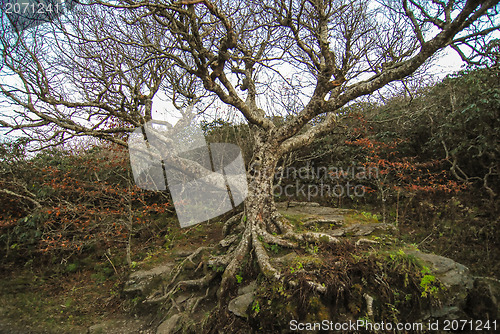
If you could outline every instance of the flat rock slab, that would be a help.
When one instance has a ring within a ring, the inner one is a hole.
[[[276,204],[282,214],[294,216],[300,216],[302,221],[303,226],[307,227],[315,224],[319,225],[323,224],[330,229],[324,231],[334,237],[339,237],[349,235],[355,237],[361,237],[370,235],[378,231],[385,231],[387,232],[395,230],[395,226],[391,224],[372,222],[358,222],[354,221],[349,223],[346,222],[345,216],[355,213],[355,210],[334,208],[318,206],[317,203],[309,203],[313,206],[308,206],[306,202],[299,202],[301,205],[289,206],[285,202]]]
[[[247,310],[250,305],[253,301],[255,297],[255,292],[257,288],[257,284],[256,281],[252,281],[251,283],[245,286],[239,287],[238,292],[239,296],[230,301],[228,306],[228,310],[238,316],[246,318],[247,316]]]
[[[344,221],[344,216],[347,214],[352,213],[352,210],[326,207],[319,206],[317,203],[309,203],[312,204],[316,204],[311,206],[305,205],[291,206],[287,206],[286,202],[284,203],[278,203],[277,206],[278,210],[283,214],[290,215],[297,215],[304,216],[303,221],[305,225],[320,224],[328,224],[343,225]],[[308,203],[306,202],[300,202],[303,203]]]
[[[156,334],[170,334],[175,333],[175,329],[179,320],[182,317],[178,314],[175,314],[160,324],[160,325],[157,329]]]
[[[240,287],[238,290],[238,295],[241,295],[249,293],[254,293],[257,288],[257,284],[256,281],[252,281],[251,283],[245,286]]]
[[[371,234],[376,231],[390,231],[395,230],[394,226],[390,224],[380,223],[366,223],[360,224],[355,222],[354,224],[327,232],[333,236],[343,236],[350,233],[354,236],[366,236]]]
[[[154,289],[155,282],[161,280],[161,278],[169,275],[173,268],[174,264],[168,263],[148,270],[139,270],[135,272],[131,273],[127,281],[123,290],[125,294],[132,295],[138,295],[147,296],[150,291]]]
[[[277,208],[284,213],[289,214],[297,214],[308,215],[312,216],[316,215],[324,217],[329,216],[333,216],[341,218],[345,215],[353,212],[353,210],[347,209],[343,209],[326,207],[320,206],[316,203],[308,203],[312,205],[288,206],[284,203],[277,203]]]
[[[420,259],[430,266],[432,273],[437,276],[444,285],[448,288],[457,286],[467,289],[471,288],[474,280],[470,274],[469,269],[463,265],[456,262],[449,258],[437,255],[414,250],[406,252]]]
[[[431,309],[428,316],[435,318],[450,319],[464,319],[466,315],[464,308],[470,295],[470,291],[474,284],[474,279],[471,275],[468,268],[463,265],[443,256],[427,253],[416,250],[407,250],[406,253],[414,256],[424,262],[429,268],[432,274],[436,276],[439,280],[446,288],[447,299],[441,300],[441,307]]]
[[[176,303],[180,305],[181,304],[183,303],[191,297],[191,294],[180,294],[175,300]]]
[[[315,202],[301,202],[293,201],[290,201],[286,202],[280,202],[276,203],[276,206],[279,207],[320,207],[320,204]]]
[[[239,296],[232,300],[230,302],[228,306],[228,310],[238,316],[246,318],[247,316],[247,310],[251,303],[253,302],[254,298],[254,294],[255,293],[251,292]]]

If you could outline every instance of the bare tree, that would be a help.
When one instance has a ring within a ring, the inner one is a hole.
[[[442,1],[392,0],[381,1],[333,0],[219,1],[201,0],[161,1],[139,1],[127,0],[110,2],[98,1],[75,8],[73,14],[78,20],[57,23],[31,32],[1,36],[3,71],[16,77],[16,83],[0,85],[3,94],[16,108],[11,120],[0,120],[2,127],[21,130],[52,127],[49,138],[64,141],[70,136],[88,135],[108,139],[126,146],[125,140],[116,134],[131,131],[151,118],[151,101],[157,92],[166,92],[179,107],[197,101],[220,100],[236,113],[240,113],[250,126],[255,142],[255,149],[248,175],[249,190],[243,213],[229,220],[225,229],[227,245],[235,244],[230,252],[210,260],[211,264],[225,267],[218,296],[224,297],[246,255],[252,252],[264,275],[280,281],[283,275],[271,264],[262,242],[293,248],[302,240],[336,243],[337,239],[327,234],[295,232],[276,210],[272,194],[275,170],[280,157],[310,144],[316,139],[339,125],[339,110],[356,99],[373,93],[391,83],[408,77],[444,48],[450,46],[458,50],[463,58],[471,60],[478,54],[473,45],[489,43],[490,33],[499,28],[496,18],[499,0]],[[208,284],[215,276],[211,274],[201,279],[183,284],[201,286]],[[274,115],[288,115],[282,124],[275,124],[269,118]],[[310,286],[321,292],[326,288],[311,280]],[[193,171],[203,173],[202,167],[193,164]],[[163,298],[176,291],[177,284]],[[233,238],[233,233],[241,233],[241,238]]]

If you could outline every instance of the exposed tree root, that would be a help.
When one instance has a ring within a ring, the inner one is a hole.
[[[200,253],[206,250],[211,250],[214,248],[212,247],[200,247],[196,250],[190,255],[185,259],[174,269],[172,277],[168,286],[172,285],[175,281],[180,273],[181,273],[185,266],[188,262],[193,263],[191,264],[196,265],[193,261]]]
[[[329,243],[334,244],[338,243],[340,241],[338,239],[329,235],[329,234],[317,232],[309,232],[299,233],[291,232],[284,236],[284,237],[289,239],[293,239],[301,241],[318,243],[325,242]]]
[[[228,236],[219,242],[219,245],[220,243],[221,247],[226,248],[232,245],[239,239],[238,236],[239,235],[233,234]]]
[[[178,312],[182,312],[185,310],[179,305],[178,304],[173,297],[174,296],[170,296],[170,300],[172,304],[178,311]]]
[[[281,233],[281,234],[285,235],[293,231],[292,227],[285,221],[282,221],[285,219],[280,215],[282,214],[277,213],[277,215],[273,217],[273,223],[277,226]]]
[[[281,276],[278,270],[272,266],[269,260],[269,257],[261,242],[258,239],[258,235],[255,230],[252,234],[252,240],[257,261],[260,269],[267,277],[271,277],[280,280]]]
[[[269,244],[274,244],[287,248],[296,248],[298,247],[297,243],[291,242],[290,241],[271,234],[259,226],[256,226],[256,229],[259,236],[259,239]]]
[[[306,283],[307,285],[313,289],[313,290],[322,294],[326,293],[327,289],[326,287],[316,282],[309,280],[307,280]],[[291,280],[293,281],[288,281],[288,284],[294,287],[296,287],[300,284],[298,282]]]
[[[221,284],[217,294],[219,301],[222,301],[222,296],[226,296],[228,290],[234,281],[236,273],[240,266],[245,256],[249,253],[251,246],[251,237],[252,229],[246,228],[240,241],[240,242],[235,251],[232,255],[232,259],[227,266],[222,276]]]
[[[199,279],[185,280],[178,282],[174,288],[175,289],[197,288],[207,287],[209,283],[217,276],[215,272],[210,272]]]
[[[202,259],[196,260],[204,251],[213,250],[215,247],[200,247],[180,263],[173,272],[170,281],[165,287],[163,295],[156,295],[149,298],[145,302],[158,302],[170,300],[173,306],[179,310],[180,306],[175,303],[174,295],[179,291],[183,291],[187,289],[198,289],[206,288],[205,294],[197,298],[190,311],[194,311],[209,294],[211,282],[222,272],[220,284],[217,294],[219,306],[223,306],[227,301],[228,293],[234,285],[236,275],[240,269],[246,256],[250,255],[254,257],[261,272],[268,278],[294,287],[299,285],[299,281],[291,280],[285,281],[285,276],[271,262],[264,245],[276,245],[290,249],[297,249],[301,247],[300,243],[308,242],[337,244],[339,240],[326,233],[312,232],[299,233],[294,231],[278,212],[274,212],[267,224],[262,220],[248,222],[244,213],[240,213],[230,218],[225,224],[223,229],[224,239],[218,243],[224,251],[222,255],[212,255],[206,263]],[[187,264],[191,264],[197,268],[195,272],[202,268],[210,267],[203,277],[189,280],[178,280],[181,273],[185,269]],[[307,278],[305,282],[311,289],[322,294],[326,292],[326,286]]]
[[[144,302],[147,303],[157,303],[162,302],[166,300],[171,300],[177,291],[183,290],[191,288],[198,288],[198,289],[209,286],[213,279],[217,276],[217,272],[211,272],[198,279],[187,280],[183,280],[178,282],[167,292],[159,295],[155,294],[147,298]]]
[[[259,236],[257,233],[253,233],[252,238],[254,250],[259,267],[262,273],[267,277],[281,282],[284,284],[288,284],[292,286],[298,286],[298,282],[291,280],[285,282],[283,277],[279,271],[271,263],[268,255],[260,240],[259,241]],[[307,280],[306,283],[314,290],[322,294],[326,292],[326,287],[320,284],[311,280]]]
[[[233,257],[233,253],[234,251],[230,252],[228,252],[225,254],[211,257],[208,261],[208,266],[218,270],[218,268],[226,268],[231,261]]]
[[[239,224],[241,224],[244,211],[233,216],[227,220],[223,227],[223,235],[226,236],[230,233],[233,226]]]
[[[296,286],[299,284],[293,280],[285,282],[279,270],[277,269],[271,264],[270,259],[262,243],[263,242],[289,248],[297,248],[301,247],[297,243],[288,241],[293,240],[318,243],[323,242],[334,244],[339,243],[338,239],[324,233],[314,232],[309,232],[301,233],[293,232],[291,226],[281,220],[282,218],[278,212],[274,217],[273,222],[283,233],[282,237],[274,236],[258,226],[258,223],[252,233],[252,239],[253,247],[260,270],[269,278],[275,279],[282,282],[284,284],[286,283],[292,286]],[[314,290],[322,294],[326,292],[326,287],[321,284],[308,279],[306,283]]]
[[[201,302],[206,299],[209,295],[210,289],[210,287],[207,287],[205,294],[205,295],[202,296],[197,298],[192,307],[190,311],[192,313],[194,313],[197,309]]]

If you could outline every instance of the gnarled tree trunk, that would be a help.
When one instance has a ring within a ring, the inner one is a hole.
[[[227,296],[227,291],[234,283],[236,274],[240,268],[243,259],[250,254],[257,262],[261,272],[270,279],[281,280],[282,276],[279,270],[272,265],[263,243],[278,245],[285,248],[294,248],[299,247],[299,241],[306,241],[317,242],[321,241],[336,243],[337,239],[324,233],[310,232],[301,233],[295,232],[285,219],[280,215],[276,207],[273,196],[273,182],[276,166],[281,154],[280,148],[277,142],[268,139],[264,130],[255,134],[256,138],[255,151],[248,173],[248,195],[245,201],[243,213],[230,219],[224,229],[224,234],[231,237],[231,233],[241,233],[242,237],[234,252],[226,253],[227,264],[218,294],[221,303],[225,303],[224,296]],[[312,281],[308,283],[317,291],[324,292],[324,287]],[[293,285],[295,282],[287,282]]]
[[[279,214],[276,208],[273,197],[273,182],[275,170],[279,157],[278,143],[266,140],[266,133],[262,130],[255,133],[255,141],[254,154],[247,173],[248,185],[248,193],[244,203],[244,212],[236,217],[233,221],[229,220],[229,224],[234,223],[234,227],[228,226],[224,231],[227,236],[233,233],[242,233],[242,238],[238,246],[233,254],[229,254],[231,258],[224,273],[219,293],[219,297],[226,295],[226,291],[234,282],[236,273],[240,266],[243,259],[252,252],[255,252],[257,259],[261,258],[259,265],[264,272],[268,274],[274,274],[274,272],[269,272],[266,263],[268,263],[263,247],[260,240],[272,238],[277,239],[272,233],[282,233],[284,232],[280,226],[284,226],[279,220]]]

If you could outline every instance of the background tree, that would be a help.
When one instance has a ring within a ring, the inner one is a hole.
[[[336,242],[336,238],[320,233],[295,233],[277,212],[272,196],[273,178],[280,157],[308,145],[340,124],[339,109],[360,97],[374,92],[393,82],[409,77],[447,45],[460,50],[461,46],[488,42],[490,33],[498,28],[495,16],[498,10],[498,0],[433,2],[412,0],[375,2],[332,0],[275,1],[271,2],[189,0],[174,2],[127,1],[108,2],[97,1],[75,8],[73,21],[63,18],[54,24],[17,35],[6,31],[2,36],[2,65],[5,73],[16,78],[0,86],[2,93],[17,109],[0,121],[3,127],[38,133],[38,138],[62,142],[73,136],[91,135],[126,145],[125,139],[116,134],[131,131],[151,118],[153,97],[161,91],[167,94],[179,108],[198,100],[206,105],[216,99],[226,104],[231,112],[238,112],[248,124],[255,144],[248,174],[249,191],[243,213],[228,221],[226,233],[241,231],[241,239],[229,238],[235,245],[230,252],[211,259],[210,264],[224,267],[219,295],[223,299],[246,255],[252,252],[262,272],[271,279],[282,280],[280,272],[271,265],[262,242],[293,248],[302,240]],[[189,284],[199,286],[207,285],[216,275],[210,275]],[[185,162],[194,173],[205,173],[198,164]],[[307,284],[319,291],[324,291],[324,287],[310,279]],[[464,58],[471,59],[477,55],[473,47],[471,53],[460,51]],[[269,116],[287,116],[282,123],[273,122]]]

